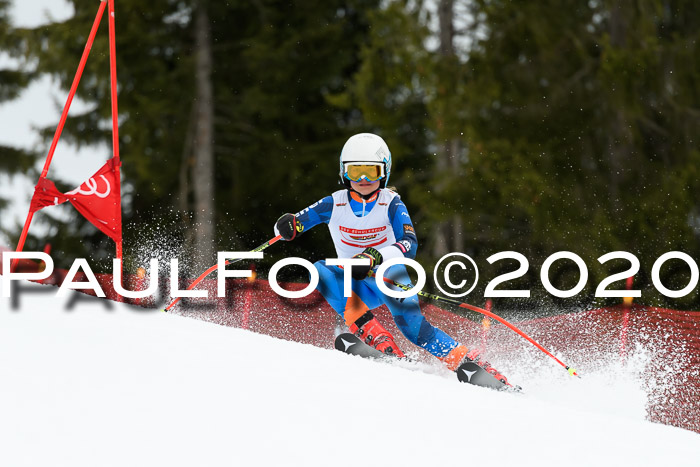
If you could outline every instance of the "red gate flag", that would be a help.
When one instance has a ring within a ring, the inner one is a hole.
[[[101,231],[113,239],[117,243],[121,242],[122,236],[120,191],[120,183],[116,170],[118,166],[113,157],[95,174],[75,189],[64,194],[59,191],[51,180],[41,177],[36,185],[29,212],[33,213],[47,206],[56,205],[69,201],[83,216]]]

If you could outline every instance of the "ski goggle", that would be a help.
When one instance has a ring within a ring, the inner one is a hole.
[[[384,168],[384,164],[362,163],[364,164],[346,163],[344,167],[345,169],[344,178],[357,182],[364,180],[371,182],[374,182],[385,177]]]

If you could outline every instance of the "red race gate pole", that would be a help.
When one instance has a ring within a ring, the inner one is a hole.
[[[113,131],[112,139],[113,145],[113,156],[115,160],[115,174],[117,182],[118,198],[119,202],[118,217],[118,224],[121,230],[122,223],[121,214],[121,199],[120,166],[121,166],[119,150],[118,116],[117,91],[116,58],[115,19],[114,4],[114,0],[109,0],[109,19],[108,17],[109,29],[110,63],[111,95],[112,121]],[[116,256],[120,261],[122,258],[122,238],[121,233],[119,239],[116,243]],[[102,0],[102,5],[104,5],[104,0]]]
[[[630,316],[630,308],[632,304],[633,297],[623,297],[623,306],[625,310],[620,330],[619,345],[619,351],[620,357],[623,363],[626,361],[627,353],[627,340]],[[631,290],[633,285],[634,276],[629,276],[626,281],[626,290]]]
[[[481,323],[482,324],[481,335],[481,353],[485,353],[487,348],[488,333],[490,328],[491,322],[488,316],[484,316]],[[492,311],[492,300],[487,298],[484,309],[490,312]]]

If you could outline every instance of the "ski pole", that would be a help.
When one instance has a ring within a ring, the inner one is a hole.
[[[218,268],[218,263],[209,268],[203,273],[194,281],[188,286],[186,290],[192,290],[196,286],[207,276]],[[250,252],[259,252],[264,250],[281,239],[281,235],[278,235],[257,247]],[[177,297],[166,307],[162,311],[167,312],[175,306],[179,302],[182,297]],[[226,266],[234,263],[239,261],[244,258],[239,258],[234,260],[227,260],[224,265]]]
[[[506,326],[531,343],[540,350],[553,359],[567,370],[570,375],[580,377],[574,369],[566,365],[532,338],[511,323],[490,311],[456,300],[429,293],[419,290],[418,295],[422,297],[451,304],[456,306],[474,311],[490,317]],[[413,287],[408,285],[402,284],[385,277],[382,279],[388,283],[407,291],[411,290]],[[370,275],[375,276],[374,271],[370,271]]]

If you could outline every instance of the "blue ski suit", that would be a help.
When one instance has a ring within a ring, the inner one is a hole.
[[[403,256],[411,259],[415,258],[418,244],[413,225],[405,205],[396,193],[387,189],[382,189],[366,200],[346,188],[322,199],[296,214],[297,219],[303,226],[304,232],[322,223],[327,224],[333,239],[338,258],[349,258],[371,246],[381,253],[385,261],[391,258]],[[417,295],[403,299],[389,297],[379,290],[374,277],[369,277],[362,280],[352,280],[352,297],[343,297],[343,269],[327,265],[324,259],[314,264],[319,274],[318,289],[335,311],[345,318],[346,323],[350,324],[367,311],[385,304],[390,311],[398,328],[410,342],[425,349],[437,357],[444,357],[459,344],[448,335],[428,322],[421,312]],[[403,284],[411,284],[405,265],[399,264],[388,269],[384,276]],[[388,286],[392,289],[401,290],[392,285]]]

